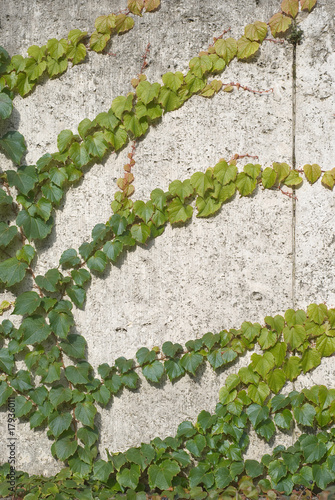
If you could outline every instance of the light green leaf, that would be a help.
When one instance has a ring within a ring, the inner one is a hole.
[[[172,224],[180,222],[184,222],[190,218],[192,217],[193,211],[193,207],[189,205],[184,205],[180,199],[175,197],[169,205],[167,211],[168,209],[169,219],[170,223]]]
[[[171,73],[173,72],[168,72],[164,74],[163,73],[162,78],[163,82],[166,87],[176,93],[181,86],[183,82],[184,78],[183,74],[181,72]]]
[[[260,44],[256,41],[252,41],[243,35],[237,42],[237,55],[238,59],[247,59],[254,55],[257,51],[259,48]]]
[[[291,425],[292,419],[293,419],[292,414],[288,409],[284,409],[283,411],[275,414],[274,416],[274,420],[277,426],[283,429],[288,430],[289,430]]]
[[[302,358],[301,361],[301,365],[304,372],[305,373],[306,373],[320,364],[321,360],[321,354],[317,349],[313,348],[308,348],[304,353]]]
[[[241,196],[247,196],[251,194],[255,189],[257,184],[256,180],[253,180],[250,176],[243,172],[242,172],[237,175],[236,184],[236,186]]]
[[[248,24],[244,29],[245,37],[252,41],[257,41],[262,42],[266,36],[267,32],[267,24],[263,22],[259,21],[256,21],[256,22],[252,24]]]
[[[136,88],[136,93],[139,98],[144,104],[148,104],[153,101],[153,99],[157,98],[161,87],[159,83],[150,84],[149,82],[145,80],[146,81],[141,81]],[[164,77],[163,80],[164,82]]]
[[[309,165],[311,164],[305,164],[303,168],[306,177],[309,182],[309,183],[313,184],[320,178],[321,174],[321,169],[319,165],[315,164]]]
[[[232,38],[227,38],[229,39],[217,39],[214,45],[215,50],[218,56],[223,58],[225,61],[227,65],[228,65],[230,61],[234,58],[237,53],[237,44],[236,40]]]

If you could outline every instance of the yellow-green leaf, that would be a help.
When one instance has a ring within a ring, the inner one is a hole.
[[[290,26],[292,22],[292,18],[285,15],[281,13],[278,13],[271,17],[269,24],[271,31],[272,35],[275,36],[280,33],[284,33],[287,31]]]
[[[238,40],[237,45],[237,55],[238,59],[246,59],[254,55],[257,51],[260,45],[258,42],[249,40],[249,39],[244,36],[243,36]]]
[[[281,4],[281,8],[283,12],[292,17],[295,18],[298,13],[299,9],[299,0],[283,0]]]

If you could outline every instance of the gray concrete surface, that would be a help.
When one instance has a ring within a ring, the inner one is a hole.
[[[84,310],[75,310],[76,329],[87,338],[89,361],[96,367],[104,361],[111,363],[119,356],[133,357],[139,347],[161,345],[167,340],[183,343],[206,332],[239,326],[244,320],[261,321],[267,314],[283,313],[289,306],[305,307],[314,300],[335,307],[334,277],[334,193],[317,186],[298,189],[295,215],[292,200],[279,193],[258,191],[252,198],[235,199],[210,220],[195,219],[184,228],[167,228],[164,234],[147,246],[130,252],[101,279],[93,277]],[[147,44],[151,44],[147,76],[150,82],[159,81],[163,72],[187,69],[188,61],[224,30],[231,26],[231,36],[240,37],[246,24],[255,20],[268,20],[279,8],[279,0],[252,0],[227,2],[162,0],[160,11],[136,19],[133,31],[113,40],[111,49],[117,56],[89,55],[87,62],[74,68],[55,80],[48,80],[25,99],[16,97],[12,126],[24,134],[28,146],[27,163],[32,165],[43,153],[55,151],[57,135],[64,127],[76,131],[77,124],[85,117],[92,118],[109,107],[113,98],[131,90],[130,81],[139,71],[142,55]],[[136,155],[134,199],[146,199],[155,187],[166,189],[172,180],[184,178],[236,153],[258,155],[261,165],[268,166],[274,161],[292,162],[292,45],[265,42],[258,56],[250,63],[233,62],[220,78],[225,82],[235,81],[255,89],[275,88],[273,93],[261,95],[236,90],[231,94],[221,93],[210,100],[196,96],[179,110],[167,114],[138,145]],[[334,26],[335,1],[319,0],[314,13],[302,16],[301,26],[305,33],[303,44],[297,49],[297,89],[296,152],[297,164],[318,163],[324,168],[334,168],[333,134],[334,130],[333,90]],[[101,411],[101,455],[107,447],[112,451],[123,450],[157,436],[164,437],[174,433],[182,419],[195,419],[201,409],[213,411],[226,375],[238,369],[237,364],[218,377],[209,368],[194,380],[189,377],[157,389],[144,382],[135,394],[127,391],[115,398],[110,409]],[[56,266],[63,249],[77,247],[90,237],[92,227],[110,216],[110,206],[129,148],[92,167],[77,188],[70,189],[56,216],[55,228],[47,242],[40,247],[36,275]],[[96,16],[123,8],[124,0],[67,2],[41,0],[8,2],[1,0],[1,43],[12,53],[25,54],[30,44],[44,44],[48,38],[65,36],[74,27],[91,31]],[[51,457],[49,449],[51,443],[43,432],[30,431],[28,424],[20,423],[18,427],[18,467],[31,473],[53,473],[62,466]],[[333,387],[334,375],[327,358],[320,367],[323,382]],[[255,438],[248,452],[250,458],[267,451],[267,447]],[[1,154],[2,169],[11,168],[10,162]],[[316,383],[314,374],[298,383]],[[0,457],[5,456],[3,441],[0,445]],[[277,442],[291,443],[293,438],[287,437]],[[4,427],[6,414],[2,411],[1,418]]]

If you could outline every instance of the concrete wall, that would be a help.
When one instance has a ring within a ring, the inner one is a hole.
[[[119,356],[133,357],[139,347],[161,345],[168,340],[182,343],[210,331],[216,332],[227,327],[237,327],[245,320],[262,322],[265,316],[284,312],[289,307],[305,307],[312,302],[326,302],[329,307],[335,307],[335,241],[334,192],[305,184],[298,192],[295,212],[292,200],[278,192],[258,192],[251,198],[237,199],[224,206],[218,215],[208,220],[195,219],[184,228],[167,228],[165,233],[146,247],[137,247],[101,278],[93,277],[84,310],[75,310],[76,328],[87,339],[89,361],[96,367],[103,362],[111,363]],[[166,190],[171,180],[188,178],[192,173],[214,165],[222,157],[229,159],[235,153],[257,155],[262,166],[269,166],[274,161],[292,162],[292,140],[295,133],[297,166],[316,162],[326,169],[334,167],[334,88],[334,25],[335,0],[318,0],[318,5],[310,15],[303,14],[300,19],[304,35],[303,44],[297,47],[296,130],[292,126],[292,45],[265,42],[258,56],[251,63],[233,62],[220,77],[224,82],[235,81],[255,89],[275,88],[273,93],[261,95],[236,90],[231,94],[221,93],[210,100],[195,96],[180,109],[168,114],[137,144],[134,199],[147,199],[152,189],[159,187]],[[187,71],[189,60],[230,26],[232,37],[241,37],[245,25],[256,20],[268,20],[279,8],[279,0],[237,1],[162,0],[160,11],[136,19],[133,31],[113,40],[111,49],[117,56],[106,56],[90,53],[87,62],[71,69],[58,79],[46,81],[27,98],[16,97],[12,126],[24,134],[28,147],[27,164],[33,164],[43,153],[55,151],[57,134],[66,127],[76,132],[77,124],[85,117],[92,119],[100,112],[108,109],[113,98],[131,90],[130,81],[139,71],[146,44],[151,44],[147,76],[150,82],[159,81],[164,71]],[[144,381],[137,392],[124,391],[108,409],[101,411],[101,455],[106,447],[113,451],[122,450],[155,437],[173,434],[183,419],[195,419],[201,409],[214,410],[219,390],[228,374],[239,370],[236,364],[218,377],[208,368],[195,379],[187,376],[173,385],[167,381],[159,390]],[[129,150],[127,149],[92,167],[77,187],[70,189],[56,214],[55,228],[46,243],[38,246],[37,275],[57,265],[61,252],[70,247],[76,248],[89,237],[93,226],[108,219],[111,213],[110,205]],[[12,54],[25,54],[29,45],[45,43],[48,38],[66,36],[69,30],[75,28],[91,31],[96,16],[123,9],[126,0],[68,0],[18,0],[11,2],[0,0],[1,44]],[[62,466],[51,457],[50,442],[44,433],[29,430],[29,424],[19,423],[18,427],[18,468],[33,473],[54,473]],[[295,384],[298,390],[305,384],[326,383],[330,388],[334,382],[332,361],[325,358],[319,368]],[[256,442],[256,437],[247,455],[254,456],[268,449]],[[2,169],[12,168],[10,162],[1,154]],[[6,457],[3,441],[0,445],[0,457]],[[14,299],[8,292],[4,297]],[[1,424],[5,426],[5,412]],[[294,437],[286,437],[289,444]]]

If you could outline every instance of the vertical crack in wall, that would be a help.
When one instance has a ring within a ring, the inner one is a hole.
[[[292,168],[296,169],[296,135],[296,43],[292,42],[293,53],[292,51]],[[296,310],[296,192],[293,187],[292,194],[292,242],[292,308]],[[292,433],[292,446],[298,437],[295,426]],[[295,382],[293,380],[293,390],[297,389],[296,388]]]
[[[293,42],[292,45],[293,49],[292,60],[292,168],[295,169],[296,167],[296,153],[295,149],[296,145],[296,50],[297,44]],[[295,190],[293,187],[292,206],[292,308],[295,309],[296,307],[296,201]]]

